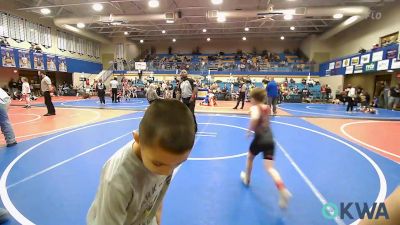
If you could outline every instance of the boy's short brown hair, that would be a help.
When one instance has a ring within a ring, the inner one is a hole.
[[[160,99],[153,102],[146,111],[140,123],[139,128],[140,143],[146,145],[151,146],[158,145],[166,151],[177,154],[181,154],[191,150],[194,144],[195,136],[195,125],[192,113],[191,112],[186,105],[177,100],[170,99],[166,100]]]
[[[264,101],[266,97],[266,91],[264,89],[260,88],[255,88],[251,91],[250,96],[250,97],[254,99],[255,101],[260,102],[264,102]]]

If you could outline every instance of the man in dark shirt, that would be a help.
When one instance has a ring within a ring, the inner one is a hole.
[[[389,109],[395,110],[399,105],[400,99],[400,83],[390,89],[389,105]]]

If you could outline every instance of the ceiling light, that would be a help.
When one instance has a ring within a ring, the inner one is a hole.
[[[93,10],[97,11],[98,12],[103,10],[103,5],[99,3],[96,3],[92,5]]]
[[[357,20],[358,20],[360,16],[353,16],[349,18],[344,22],[344,25],[348,26],[349,25],[353,23]]]
[[[170,24],[174,23],[174,20],[166,20],[166,23]]]
[[[50,14],[51,12],[51,10],[47,8],[43,8],[40,10],[41,14],[46,15]]]
[[[242,37],[242,40],[245,41],[248,39],[246,37]]]
[[[109,23],[114,26],[122,25],[122,22],[118,21],[114,21],[114,22]]]
[[[171,41],[176,42],[176,39],[175,38]]]
[[[343,14],[339,13],[340,14],[334,14],[333,17],[335,19],[339,19],[343,18]]]
[[[126,30],[124,33],[124,35],[128,35],[129,34]]]
[[[283,36],[281,36],[280,39],[283,40],[286,38]]]
[[[85,25],[84,23],[79,23],[78,22],[77,27],[82,29],[83,27],[84,29]]]
[[[244,28],[245,31],[249,31],[249,28],[247,27]]]
[[[207,38],[208,43],[211,39],[212,38]]]
[[[217,5],[219,5],[223,3],[223,0],[211,0],[212,4]]]
[[[167,32],[164,30],[162,30],[162,34],[165,34]]]
[[[140,43],[144,43],[144,40],[140,40]]]
[[[159,7],[159,1],[157,0],[149,0],[148,5],[150,6],[148,7],[155,8]]]
[[[284,17],[285,20],[292,20],[293,19],[293,15],[291,14],[285,14]]]
[[[203,29],[203,31],[202,29],[203,33],[207,32],[207,29]]]
[[[291,25],[290,30],[294,31],[296,29],[293,25],[292,27]]]

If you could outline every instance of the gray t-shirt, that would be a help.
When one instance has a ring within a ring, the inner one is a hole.
[[[41,81],[41,88],[42,92],[50,91],[49,86],[50,84],[51,86],[51,81],[49,77],[47,76],[45,76]]]
[[[103,168],[99,186],[96,196],[89,210],[87,217],[87,225],[156,225],[155,215],[169,185],[172,176],[164,176],[154,174],[144,167],[143,163],[134,153],[132,147],[133,142],[130,142],[115,153],[105,164]]]

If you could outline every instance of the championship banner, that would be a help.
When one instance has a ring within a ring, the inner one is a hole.
[[[368,54],[364,54],[366,55],[362,55],[361,58],[361,64],[365,64],[370,63],[370,56],[372,55]]]
[[[384,70],[388,70],[389,66],[389,59],[387,59],[385,60],[379,61],[377,64],[377,70],[380,71]]]
[[[58,57],[59,69],[60,72],[67,72],[67,68],[66,59],[65,57]]]
[[[15,56],[14,52],[12,48],[1,48],[2,66],[5,67],[14,67],[16,66],[15,61]]]
[[[355,65],[354,72],[354,74],[358,74],[363,72],[363,65]]]
[[[360,57],[358,55],[357,57],[353,57],[351,60],[351,66],[358,65],[360,61]]]
[[[135,62],[135,70],[146,70],[147,69],[147,65],[146,62]]]
[[[371,63],[366,64],[365,69],[366,72],[375,71],[375,62],[371,62]]]
[[[44,70],[43,54],[39,53],[35,53],[33,54],[34,60],[34,69],[39,70]]]
[[[55,56],[51,55],[47,55],[47,70],[50,71],[57,71],[56,64],[56,60]]]
[[[346,67],[345,75],[346,74],[352,74],[353,72],[354,66],[350,66]]]
[[[31,65],[30,54],[29,50],[19,50],[18,54],[19,60],[19,67],[21,68],[28,69],[32,69]]]
[[[350,66],[350,59],[347,59],[343,60],[343,67],[347,67]]]
[[[391,69],[400,69],[400,60],[394,59],[392,59]]]
[[[341,68],[342,65],[342,61],[337,61],[335,65],[335,69]]]
[[[335,62],[331,62],[329,65],[329,70],[331,70],[335,68]]]
[[[372,62],[376,62],[382,60],[383,58],[383,51],[377,51],[379,52],[374,52],[372,55]]]

